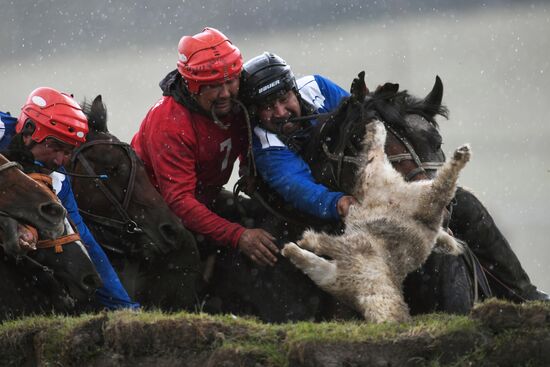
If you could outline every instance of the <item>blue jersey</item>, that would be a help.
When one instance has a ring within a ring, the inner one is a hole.
[[[341,192],[332,192],[327,188],[314,180],[310,168],[297,153],[292,150],[279,139],[277,135],[264,129],[257,125],[254,129],[253,145],[254,154],[258,171],[265,182],[287,201],[299,210],[324,219],[339,219],[340,217],[337,211],[337,202],[345,194]],[[332,112],[340,103],[343,98],[349,96],[347,92],[331,81],[318,75],[310,75],[297,80],[298,87],[301,98],[312,105],[318,113]],[[313,120],[312,124],[317,124],[317,120]]]
[[[15,133],[15,129],[17,122],[17,118],[10,115],[9,111],[5,113],[0,111],[0,151],[5,150],[8,146],[12,138]]]
[[[97,270],[103,282],[103,287],[96,292],[96,298],[101,304],[110,309],[127,308],[138,308],[139,304],[132,301],[120,281],[108,258],[87,227],[79,213],[68,176],[59,172],[64,172],[63,167],[57,172],[51,173],[53,187],[56,194],[67,211],[70,218],[77,228],[80,236],[88,251],[89,255]]]

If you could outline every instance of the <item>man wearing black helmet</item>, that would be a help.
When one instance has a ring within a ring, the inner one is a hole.
[[[288,118],[333,111],[348,93],[329,80],[318,75],[308,76],[296,80],[290,68],[284,60],[276,55],[265,52],[244,63],[242,71],[240,97],[247,105],[256,123],[254,130],[253,145],[258,172],[266,183],[297,209],[324,219],[338,219],[346,215],[349,207],[354,201],[353,197],[337,192],[331,192],[325,187],[315,182],[308,166],[300,156],[301,144],[309,138],[309,128],[317,123],[314,119],[302,126],[288,122]],[[537,300],[550,301],[550,296],[534,287],[508,242],[499,230],[485,207],[473,194],[466,190],[458,189],[456,196],[457,204],[454,209],[450,227],[461,239],[467,242],[491,276],[489,280],[496,296],[516,301]]]
[[[354,198],[341,192],[333,192],[315,181],[308,166],[299,155],[303,138],[307,138],[308,128],[316,123],[316,121],[306,122],[304,126],[286,123],[287,119],[317,112],[327,112],[336,108],[342,98],[350,95],[331,81],[318,75],[305,77],[296,81],[290,68],[283,59],[276,55],[266,52],[247,62],[243,67],[242,78],[241,97],[250,108],[251,113],[261,123],[254,127],[253,145],[257,168],[265,182],[296,208],[302,211],[320,218],[337,220],[346,215],[350,205],[355,202]]]

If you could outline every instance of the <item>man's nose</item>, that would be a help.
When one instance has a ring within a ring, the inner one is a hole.
[[[285,105],[277,101],[275,103],[273,107],[273,116],[277,118],[283,118],[288,117],[288,113]]]
[[[68,160],[70,156],[66,154],[63,152],[58,152],[56,155],[56,163],[60,166],[64,166],[65,164]]]
[[[220,91],[218,95],[218,98],[230,98],[231,96],[229,85],[227,83],[223,83],[225,84],[222,84]]]

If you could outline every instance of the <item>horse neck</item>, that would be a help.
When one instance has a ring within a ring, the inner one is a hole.
[[[107,131],[90,131],[86,137],[86,141],[88,142],[95,141],[108,141],[119,142],[119,139],[109,132]]]

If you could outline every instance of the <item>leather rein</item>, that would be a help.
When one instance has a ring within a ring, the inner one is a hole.
[[[98,224],[103,225],[131,234],[138,233],[142,233],[143,231],[136,222],[132,220],[128,212],[128,208],[130,200],[134,191],[137,171],[137,159],[129,144],[117,141],[103,140],[94,140],[84,144],[75,150],[71,158],[71,163],[73,168],[77,160],[81,164],[88,175],[95,176],[94,181],[95,184],[113,206],[123,220],[119,220],[104,216],[90,213],[89,211],[79,209],[80,213],[88,220]],[[121,147],[130,160],[131,165],[129,178],[124,198],[120,203],[107,185],[98,177],[88,160],[83,153],[85,150],[98,145],[107,145]]]

